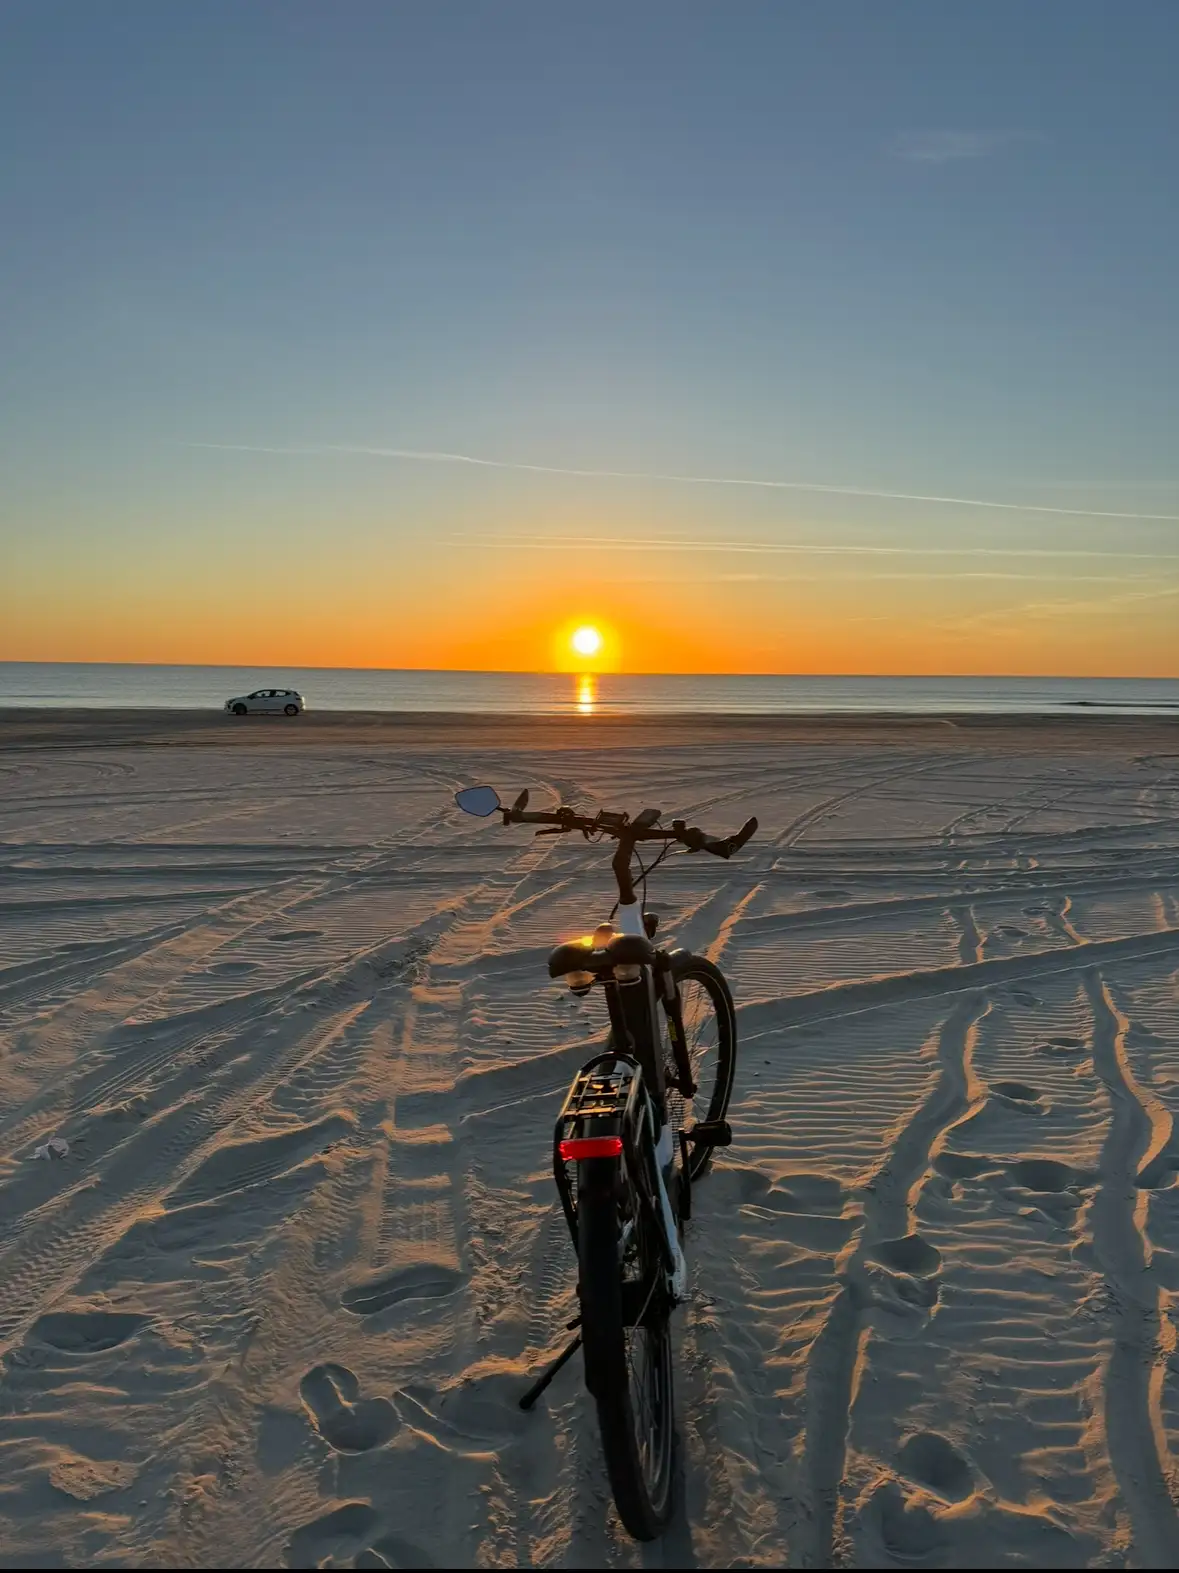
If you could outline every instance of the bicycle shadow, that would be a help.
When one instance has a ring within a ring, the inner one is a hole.
[[[686,1455],[685,1439],[681,1426],[677,1423],[675,1476],[672,1517],[660,1541],[644,1544],[641,1549],[641,1560],[644,1567],[695,1568],[699,1566],[695,1545],[692,1525],[688,1515],[688,1503],[695,1499],[692,1489],[694,1470]]]
[[[791,1278],[797,1271],[784,1262],[776,1272],[769,1255],[784,1249],[770,1226],[755,1264],[748,1260],[752,1219],[736,1232],[732,1226],[732,1191],[761,1193],[770,1183],[755,1171],[735,1166],[714,1171],[701,1187],[699,1218],[688,1225],[689,1286],[673,1327],[676,1377],[679,1476],[675,1513],[665,1537],[667,1565],[749,1566],[789,1559],[807,1511],[792,1458],[802,1417],[786,1415],[778,1388],[785,1372],[774,1368],[782,1350],[763,1309],[754,1306],[766,1276]]]

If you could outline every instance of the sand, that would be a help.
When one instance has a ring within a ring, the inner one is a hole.
[[[1170,1566],[1179,1554],[1179,1136],[1179,727],[1164,721],[636,721],[327,717],[282,721],[9,711],[0,720],[0,1554],[2,1565],[270,1566]],[[664,928],[726,968],[738,998],[740,1045],[731,1146],[698,1192],[687,1238],[691,1296],[675,1319],[681,1470],[676,1518],[662,1544],[643,1550],[622,1533],[606,1489],[593,1417],[575,1361],[530,1416],[515,1401],[574,1313],[573,1264],[548,1167],[553,1119],[565,1086],[604,1033],[598,1002],[575,1000],[545,977],[547,947],[604,916],[613,898],[601,849],[463,818],[451,793],[477,780],[587,805],[655,805],[724,832],[756,812],[763,830],[733,864],[684,855],[652,881]],[[33,1156],[53,1136],[69,1153]]]

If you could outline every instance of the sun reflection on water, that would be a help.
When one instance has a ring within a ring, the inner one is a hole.
[[[588,715],[596,713],[598,695],[596,675],[591,674],[582,674],[575,679],[575,706],[578,713]]]

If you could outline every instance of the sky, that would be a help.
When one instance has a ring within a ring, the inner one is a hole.
[[[846,3],[524,2],[4,0],[0,14],[0,659],[574,670],[568,635],[583,622],[601,629],[603,670],[1179,676],[1179,200],[1178,6],[1172,0]]]

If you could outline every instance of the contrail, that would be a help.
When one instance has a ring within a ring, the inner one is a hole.
[[[823,556],[829,555],[989,557],[1055,559],[1060,557],[1138,559],[1150,561],[1179,561],[1179,553],[1126,551],[1095,548],[1028,548],[913,546],[752,542],[696,539],[609,537],[595,535],[583,538],[539,535],[457,535],[448,538],[500,549],[537,550],[566,550],[602,546],[618,551],[644,551],[663,548],[686,551],[764,555],[790,554]]]
[[[487,458],[451,452],[351,445],[273,446],[199,442],[187,442],[184,446],[209,450],[303,456],[336,454],[387,458],[416,462],[461,465],[512,471],[584,478],[646,481],[695,486],[716,486],[795,491],[874,499],[957,506],[1010,512],[1148,522],[1179,522],[1179,515],[1110,511],[997,501],[929,494],[916,494],[800,481],[566,467]]]

